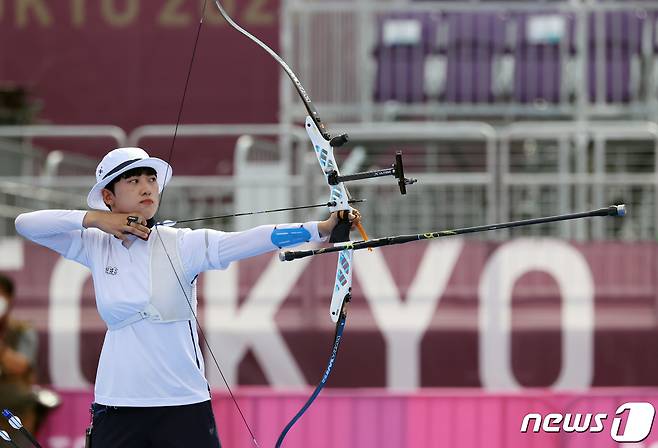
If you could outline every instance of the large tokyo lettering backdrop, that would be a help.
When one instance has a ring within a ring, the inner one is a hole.
[[[656,244],[607,242],[575,244],[555,239],[515,239],[502,243],[467,241],[455,238],[355,254],[354,294],[342,348],[329,387],[381,387],[405,391],[421,387],[482,387],[492,390],[512,390],[529,386],[582,391],[592,386],[655,386],[658,378],[656,311]],[[329,255],[282,264],[274,253],[231,265],[228,270],[203,273],[198,280],[200,301],[199,318],[231,384],[296,388],[315,383],[328,355],[333,332],[328,310],[336,258]],[[105,328],[96,311],[90,271],[45,249],[18,239],[5,239],[0,247],[0,267],[18,282],[17,315],[31,321],[41,334],[39,380],[59,388],[87,389],[92,384]],[[209,363],[208,374],[213,387],[222,388],[218,373]]]
[[[357,255],[354,299],[341,356],[349,361],[338,365],[331,386],[407,388],[441,386],[483,386],[488,387],[656,385],[656,293],[653,243],[573,245],[546,240],[545,260],[537,257],[536,242],[511,241],[504,244],[453,241],[421,244]],[[0,3],[0,79],[21,80],[43,104],[42,121],[60,124],[112,123],[128,130],[147,123],[174,123],[193,46],[194,32],[202,1],[78,0],[51,3],[44,0],[6,0]],[[296,386],[317,381],[318,366],[325,364],[332,331],[327,312],[334,257],[279,265],[272,255],[200,277],[201,319],[233,383]],[[18,315],[33,322],[41,334],[40,380],[64,387],[88,387],[93,380],[104,328],[96,313],[88,272],[42,249],[15,239],[3,242],[0,266],[18,280]],[[247,43],[220,18],[215,8],[209,8],[194,67],[182,122],[195,123],[275,122],[280,70],[262,50]],[[231,15],[274,47],[278,47],[278,2],[274,0],[225,1]],[[214,174],[218,152],[210,145],[194,147],[194,156],[173,161],[178,174]],[[84,144],[69,143],[66,149],[91,154]],[[215,386],[217,373],[210,373]]]

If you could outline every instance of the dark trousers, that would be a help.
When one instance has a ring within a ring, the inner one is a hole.
[[[167,448],[221,448],[210,401],[190,405],[159,407],[114,407],[101,405],[94,403],[92,407],[93,417],[93,426],[91,440],[91,448],[144,448],[148,447]]]

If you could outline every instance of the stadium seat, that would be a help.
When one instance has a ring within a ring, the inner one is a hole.
[[[651,12],[649,17],[651,30],[650,34],[651,38],[651,43],[647,46],[650,50],[648,65],[647,67],[649,75],[647,90],[647,98],[656,98],[658,95],[658,11],[655,10]]]
[[[447,61],[447,72],[445,101],[455,103],[489,103],[511,90],[513,61],[510,57],[511,53],[510,43],[507,38],[515,33],[508,32],[508,27],[513,25],[506,15],[489,12],[480,13],[464,12],[446,13],[446,20],[448,28]]]
[[[404,103],[417,103],[425,101],[427,96],[424,89],[425,63],[427,57],[431,51],[437,28],[437,17],[424,13],[411,13],[401,14],[392,14],[382,15],[377,19],[378,37],[374,55],[377,62],[375,85],[375,99],[379,102],[385,102],[392,101]]]
[[[589,15],[588,62],[588,70],[589,98],[592,102],[615,103],[626,103],[638,99],[642,86],[643,46],[644,28],[647,23],[648,14],[638,11],[608,11]],[[596,52],[597,42],[603,42],[603,62],[600,61],[600,55]],[[598,25],[596,20],[603,16],[603,26]],[[606,67],[602,73],[600,66]],[[600,82],[604,82],[603,86],[599,86]]]
[[[569,102],[573,97],[575,86],[575,58],[576,54],[575,39],[575,16],[547,12],[541,13],[517,14],[516,18],[519,40],[515,53],[516,67],[514,74],[514,91],[513,98],[515,102],[527,104],[543,102],[552,103]]]

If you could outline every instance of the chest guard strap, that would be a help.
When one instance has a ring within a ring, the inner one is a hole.
[[[197,311],[196,281],[192,285],[185,275],[180,256],[178,245],[178,234],[181,230],[167,227],[157,227],[149,239],[150,279],[150,302],[143,310],[116,324],[107,326],[111,330],[116,330],[145,319],[149,320],[154,323],[166,323],[193,319],[192,310]]]

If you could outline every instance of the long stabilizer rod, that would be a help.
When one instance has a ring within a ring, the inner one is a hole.
[[[400,244],[421,240],[428,240],[443,237],[482,232],[501,229],[518,227],[600,216],[617,216],[622,217],[626,215],[626,206],[621,204],[584,212],[537,218],[471,227],[410,235],[402,235],[375,239],[364,241],[350,242],[320,249],[282,252],[278,255],[281,261],[289,261],[310,256],[336,252],[347,249],[358,250],[377,247]]]

